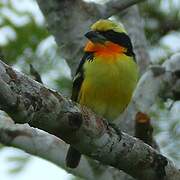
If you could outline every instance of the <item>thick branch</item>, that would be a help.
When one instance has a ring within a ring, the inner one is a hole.
[[[61,167],[67,171],[73,174],[82,178],[92,180],[96,179],[101,180],[118,180],[122,173],[122,172],[111,167],[103,166],[96,161],[82,157],[81,161],[77,169],[70,169],[66,167],[65,162],[65,157],[68,149],[68,145],[57,137],[40,130],[31,127],[27,124],[22,125],[18,124],[15,125],[9,118],[1,116],[0,123],[0,142],[8,146],[12,146],[23,150],[31,154],[48,160]],[[93,168],[97,170],[95,172]]]
[[[114,129],[107,125],[103,119],[94,115],[92,112],[83,107],[80,108],[70,101],[64,98],[59,94],[44,87],[44,86],[17,72],[10,67],[1,62],[0,65],[0,103],[1,109],[9,113],[15,122],[26,123],[28,122],[30,125],[44,130],[59,137],[77,148],[81,152],[103,163],[122,170],[134,177],[144,179],[157,179],[163,177],[166,173],[167,179],[172,179],[172,173],[176,173],[178,177],[178,172],[175,168],[166,158],[159,154],[149,146],[143,143],[143,142],[124,133],[118,134]]]
[[[144,1],[146,0],[120,0],[122,1],[116,0],[110,0],[112,1],[108,1],[105,5],[106,13],[104,13],[105,17],[106,18],[116,14],[117,13],[118,13],[126,9],[131,6]]]

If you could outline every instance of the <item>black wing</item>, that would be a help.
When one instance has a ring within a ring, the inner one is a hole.
[[[93,53],[89,52],[85,52],[84,56],[83,56],[82,60],[81,60],[76,72],[75,76],[73,80],[72,94],[71,99],[74,101],[78,101],[78,97],[82,83],[84,79],[84,73],[83,66],[85,62],[93,59]]]

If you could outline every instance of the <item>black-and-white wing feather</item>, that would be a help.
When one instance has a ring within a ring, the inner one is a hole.
[[[74,101],[78,101],[78,98],[82,83],[84,79],[84,73],[83,66],[85,62],[93,59],[93,53],[87,52],[86,51],[79,65],[74,78],[73,81],[72,94],[71,99]]]

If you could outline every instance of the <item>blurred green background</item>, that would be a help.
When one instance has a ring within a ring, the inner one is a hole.
[[[0,5],[0,56],[3,61],[20,71],[30,75],[29,66],[31,63],[41,76],[43,83],[49,87],[62,92],[65,96],[69,96],[71,91],[71,73],[65,61],[60,56],[61,52],[58,48],[53,37],[47,30],[45,20],[34,0],[1,0]],[[180,51],[180,0],[152,0],[145,3],[139,4],[140,11],[141,15],[144,20],[145,31],[148,42],[148,50],[153,64],[159,64],[163,63],[165,59],[169,58],[173,54]],[[0,170],[1,180],[8,180],[13,178],[19,180],[24,179],[28,180],[42,178],[45,180],[68,179],[76,178],[69,175],[64,171],[60,171],[58,167],[46,161],[31,156],[19,150],[12,148],[8,148],[1,145],[0,148],[0,164],[4,166]],[[154,135],[164,155],[170,157],[180,168],[180,101],[173,102],[175,101],[172,99],[162,99],[158,98],[151,111],[151,116],[153,120],[154,128]],[[42,175],[39,169],[37,172],[39,166],[42,171]],[[101,1],[93,0],[99,2]]]

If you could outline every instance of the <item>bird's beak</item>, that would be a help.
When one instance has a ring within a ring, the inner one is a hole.
[[[94,31],[90,31],[85,34],[85,35],[88,39],[94,43],[103,43],[108,40],[102,35],[98,32]]]

